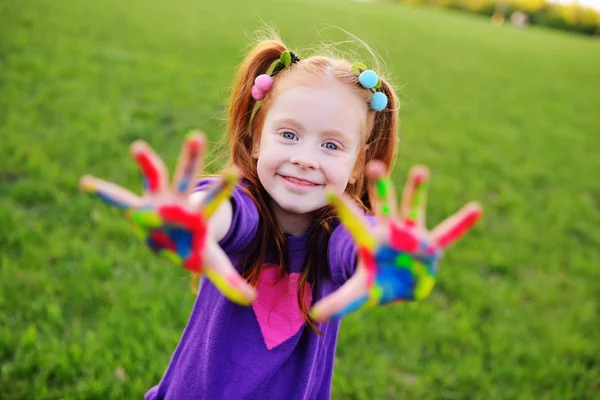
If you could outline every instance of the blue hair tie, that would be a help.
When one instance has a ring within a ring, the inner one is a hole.
[[[378,112],[384,110],[388,103],[388,98],[383,92],[375,90],[381,87],[381,80],[375,72],[371,70],[367,70],[365,65],[361,63],[353,63],[352,68],[359,75],[358,80],[362,87],[371,90],[372,94],[370,105],[371,109]]]

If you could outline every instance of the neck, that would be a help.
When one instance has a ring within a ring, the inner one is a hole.
[[[283,232],[291,234],[295,236],[301,236],[308,228],[310,224],[311,213],[299,214],[287,211],[281,208],[276,202],[272,201],[272,208],[277,220],[282,228]]]

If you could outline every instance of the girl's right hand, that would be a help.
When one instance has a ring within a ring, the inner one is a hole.
[[[161,158],[144,141],[135,141],[130,148],[131,154],[138,165],[144,178],[144,193],[141,197],[115,184],[87,175],[81,178],[80,187],[83,191],[97,195],[101,200],[124,211],[127,218],[132,221],[141,237],[152,251],[191,271],[196,275],[203,274],[230,300],[239,304],[248,305],[256,298],[256,291],[240,276],[214,238],[208,234],[207,220],[219,207],[222,202],[228,200],[238,179],[237,171],[233,170],[228,172],[208,190],[200,206],[192,206],[189,197],[194,187],[194,177],[200,169],[207,141],[200,132],[187,137],[181,152],[172,185],[168,185],[168,172]]]

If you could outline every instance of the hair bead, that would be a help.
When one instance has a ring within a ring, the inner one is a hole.
[[[371,98],[371,108],[375,111],[382,111],[387,106],[388,100],[387,96],[384,93],[380,92],[374,92]]]
[[[251,94],[254,99],[254,100],[258,101],[262,100],[265,96],[266,93],[258,88],[255,84],[251,89]]]
[[[273,84],[273,78],[270,76],[266,74],[261,74],[255,79],[254,84],[258,89],[264,92],[266,92],[270,90]]]
[[[379,81],[379,79],[377,75],[374,71],[370,70],[366,70],[362,72],[361,72],[359,76],[359,81],[362,86],[368,89],[370,89],[375,88],[375,87]]]

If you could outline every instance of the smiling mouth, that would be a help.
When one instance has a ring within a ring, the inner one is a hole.
[[[298,186],[307,187],[321,186],[322,185],[313,182],[293,177],[289,176],[279,175],[281,178],[288,182]]]

